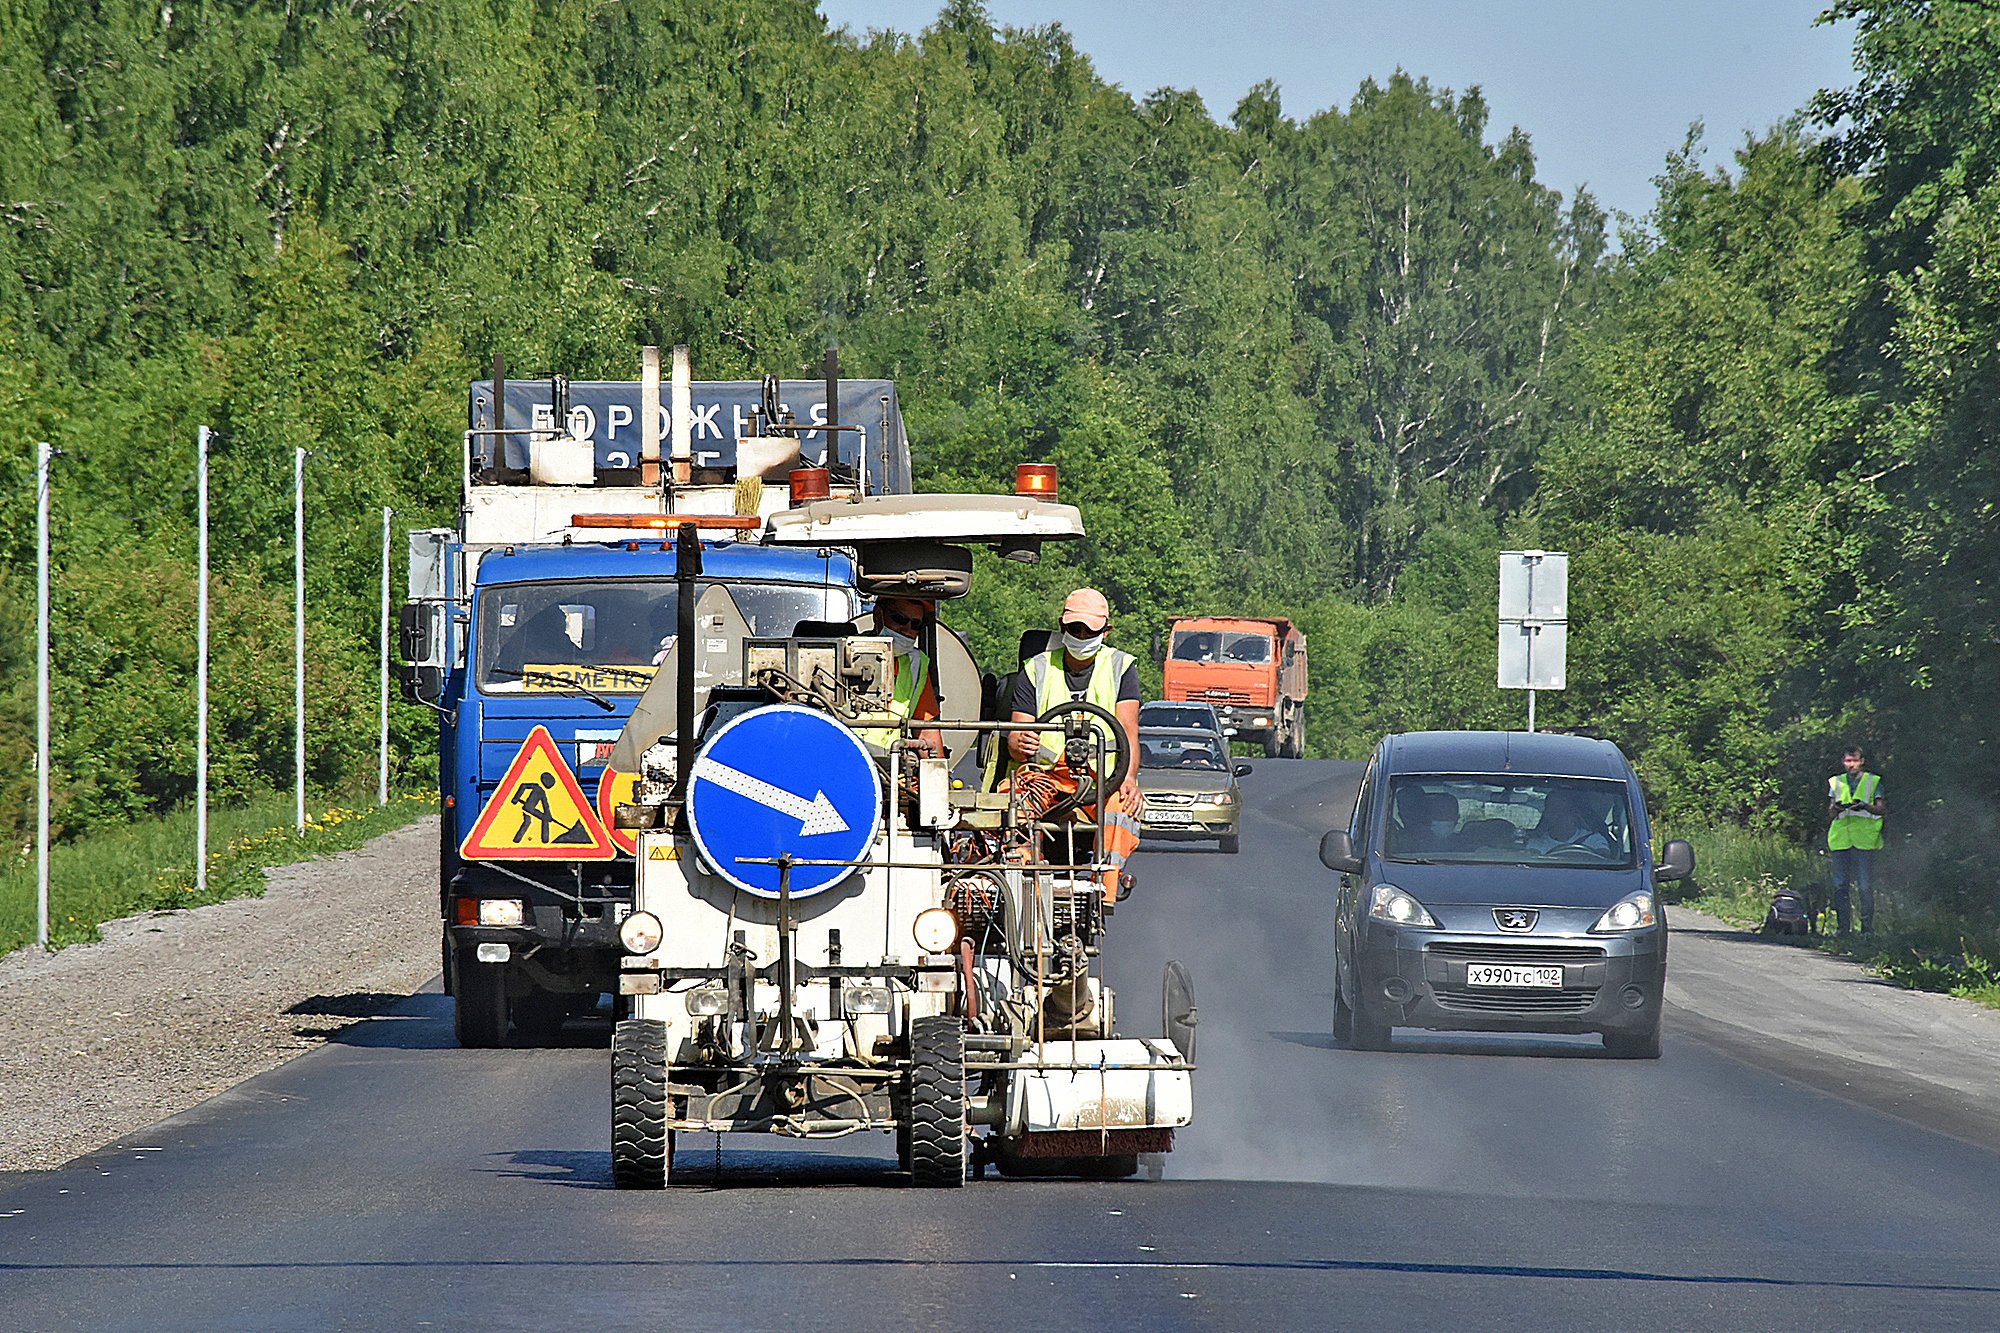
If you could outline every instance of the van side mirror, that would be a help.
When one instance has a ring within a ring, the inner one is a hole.
[[[1163,663],[1165,652],[1163,635],[1156,630],[1151,637],[1150,650],[1152,660],[1157,663]]]
[[[1358,873],[1361,869],[1361,861],[1355,853],[1349,833],[1345,828],[1336,828],[1327,832],[1320,841],[1319,857],[1323,865],[1329,869],[1341,873]]]
[[[1654,869],[1655,880],[1666,881],[1685,879],[1693,874],[1695,861],[1693,848],[1689,842],[1676,839],[1666,843],[1662,853],[1662,860]]]

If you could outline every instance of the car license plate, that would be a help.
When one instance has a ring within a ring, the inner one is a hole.
[[[1187,825],[1193,822],[1192,811],[1173,809],[1156,809],[1148,812],[1145,821],[1165,825]]]
[[[1531,966],[1484,964],[1468,964],[1466,982],[1467,986],[1560,989],[1563,985],[1563,968],[1559,966]]]

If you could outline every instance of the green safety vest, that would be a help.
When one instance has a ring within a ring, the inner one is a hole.
[[[906,719],[910,717],[930,675],[930,660],[924,652],[914,649],[896,655],[889,714],[899,719]],[[902,734],[900,729],[889,727],[857,729],[857,735],[865,742],[885,752]],[[906,663],[910,664],[915,669],[906,669]]]
[[[1832,850],[1857,849],[1875,850],[1883,847],[1882,816],[1870,812],[1854,812],[1840,814],[1831,821],[1827,837],[1828,848]],[[1852,784],[1845,773],[1835,775],[1829,779],[1829,799],[1835,803],[1871,803],[1878,798],[1881,780],[1877,774],[1865,772]]]
[[[1079,699],[1094,703],[1115,715],[1120,681],[1136,660],[1131,655],[1109,647],[1101,648],[1093,662],[1090,678],[1081,694],[1071,694],[1062,663],[1063,651],[1059,646],[1029,659],[1024,666],[1034,690],[1037,717],[1060,704]],[[986,790],[994,790],[1012,763],[1004,738],[997,737],[988,757],[983,784]],[[1050,766],[1060,757],[1060,751],[1048,742],[1046,733],[1035,760]],[[1103,723],[1091,718],[1091,725],[1101,733],[1106,731]],[[1107,751],[1115,748],[1108,733],[1105,738]]]

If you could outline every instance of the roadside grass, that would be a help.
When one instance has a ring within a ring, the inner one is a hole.
[[[1883,978],[1906,988],[1949,994],[2000,1010],[2000,932],[1969,925],[1965,920],[1885,888],[1897,883],[1900,866],[1892,848],[1879,855],[1875,877],[1878,883],[1875,929],[1872,935],[1835,935],[1830,893],[1830,868],[1825,853],[1804,848],[1775,835],[1735,829],[1707,829],[1688,835],[1696,850],[1696,874],[1691,885],[1669,899],[1750,930],[1762,925],[1773,893],[1784,887],[1813,891],[1825,912],[1818,932],[1802,942],[1828,953],[1855,959]]]
[[[205,891],[197,894],[194,870],[196,819],[191,807],[52,847],[50,856],[49,931],[51,948],[96,940],[102,923],[146,911],[196,907],[264,891],[263,870],[345,851],[436,810],[436,791],[393,794],[387,805],[334,806],[309,814],[304,832],[294,829],[293,795],[266,791],[239,805],[209,810],[209,872]],[[0,957],[35,941],[37,869],[32,847],[0,862]]]

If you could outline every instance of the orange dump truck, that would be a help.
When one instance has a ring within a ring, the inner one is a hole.
[[[1225,726],[1235,728],[1235,739],[1261,745],[1267,757],[1297,758],[1303,755],[1305,727],[1304,702],[1307,686],[1306,637],[1288,620],[1280,618],[1226,617],[1179,617],[1170,622],[1164,665],[1164,696],[1171,701],[1204,701],[1213,705]]]

